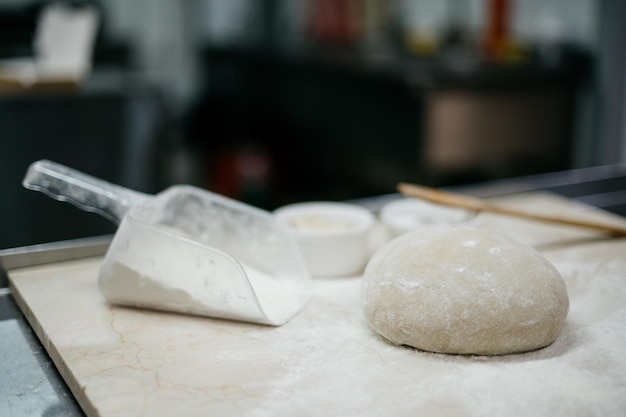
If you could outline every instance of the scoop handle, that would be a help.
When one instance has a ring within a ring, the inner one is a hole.
[[[60,164],[46,160],[39,160],[30,165],[23,181],[23,186],[28,189],[39,191],[56,200],[68,202],[83,210],[99,214],[118,225],[126,213],[134,206],[145,202],[150,196],[146,194],[122,187],[83,173]]]

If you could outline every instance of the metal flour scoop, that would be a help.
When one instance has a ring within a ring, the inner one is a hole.
[[[289,231],[271,213],[192,186],[180,185],[173,186],[154,196],[121,187],[50,161],[42,160],[31,164],[23,182],[26,188],[42,192],[55,199],[69,202],[84,210],[98,213],[119,225],[101,267],[98,280],[101,291],[110,303],[273,325],[282,325],[299,311],[309,298],[310,278],[300,253]]]

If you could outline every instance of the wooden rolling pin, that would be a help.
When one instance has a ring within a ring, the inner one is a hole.
[[[493,204],[479,198],[437,190],[432,188],[405,183],[399,183],[397,187],[398,191],[406,196],[425,200],[433,203],[467,209],[475,211],[489,212],[529,219],[598,230],[616,237],[626,236],[626,227],[588,220],[576,219],[528,212]]]

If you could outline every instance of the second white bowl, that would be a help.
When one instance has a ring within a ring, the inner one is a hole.
[[[381,208],[380,214],[380,218],[387,231],[390,238],[393,238],[421,227],[436,225],[452,225],[465,224],[475,218],[477,214],[476,212],[459,208],[444,206],[410,198],[402,198],[388,203]]]

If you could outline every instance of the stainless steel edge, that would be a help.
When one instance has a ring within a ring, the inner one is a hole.
[[[36,416],[55,416],[84,417],[83,412],[32,329],[16,304],[8,287],[8,272],[15,269],[104,255],[112,239],[112,235],[107,235],[0,250],[0,349],[3,353],[0,358],[0,415],[9,417]]]
[[[105,254],[112,239],[113,235],[106,235],[55,242],[0,250],[0,289],[8,287],[8,280],[7,271],[19,268],[46,264],[103,255]]]

